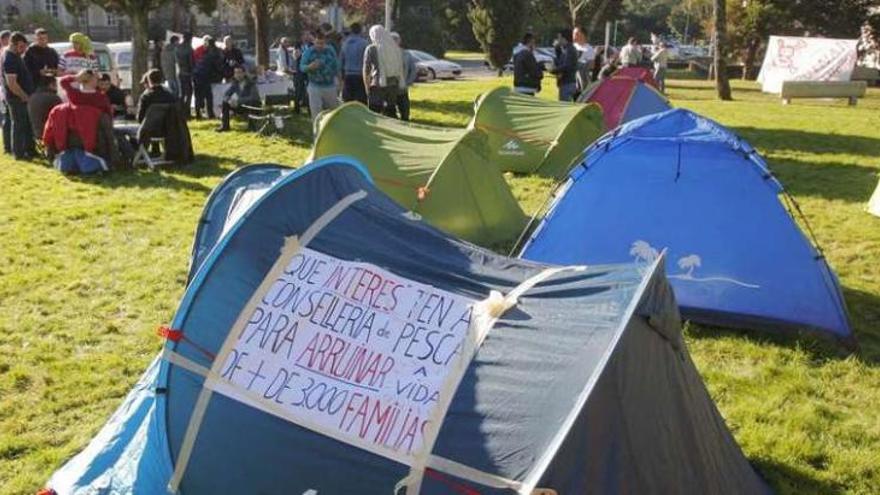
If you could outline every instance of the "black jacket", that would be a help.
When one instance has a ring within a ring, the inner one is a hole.
[[[513,61],[514,65],[514,87],[532,88],[539,92],[541,86],[541,80],[543,76],[542,70],[538,63],[532,51],[528,49],[522,49],[514,57]]]
[[[235,47],[233,47],[222,51],[224,64],[223,69],[223,79],[231,79],[233,75],[234,69],[236,66],[240,66],[244,67],[245,63],[244,57],[242,51]]]
[[[138,130],[137,138],[140,143],[147,143],[152,138],[164,138],[165,142],[164,158],[180,165],[191,163],[194,157],[192,143],[183,109],[178,101],[172,104],[164,103],[152,105],[146,115]]]
[[[222,82],[223,76],[224,63],[223,52],[218,48],[208,48],[203,56],[199,61],[194,70],[193,76],[196,81],[205,84],[210,84]]]
[[[150,106],[155,104],[178,103],[177,98],[162,86],[155,86],[144,91],[140,97],[138,104],[137,119],[138,122],[142,122],[144,119],[148,109]]]
[[[561,86],[565,84],[576,83],[577,66],[578,58],[578,53],[573,44],[569,43],[562,47],[558,47],[556,55],[555,66],[553,72],[557,77],[557,85]]]

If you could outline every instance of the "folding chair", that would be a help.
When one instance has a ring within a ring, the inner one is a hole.
[[[160,166],[172,164],[173,161],[165,159],[165,137],[151,137],[148,144],[141,142],[135,155],[132,161],[132,167],[135,168],[142,164],[146,165],[151,171]],[[156,156],[151,155],[148,148],[155,147],[159,150],[159,154]]]
[[[242,107],[250,111],[248,115],[248,129],[265,136],[284,133],[286,121],[292,117],[289,106],[291,99],[289,94],[282,95],[267,95],[262,98],[262,106],[258,108],[252,106],[242,105]]]

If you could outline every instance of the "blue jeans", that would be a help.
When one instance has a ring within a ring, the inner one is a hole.
[[[12,128],[11,110],[5,99],[2,103],[5,111],[3,117],[2,132],[4,152],[8,154],[12,154],[12,139],[11,126]]]
[[[573,101],[575,94],[577,90],[577,85],[575,81],[571,83],[564,83],[558,87],[559,93],[559,101]]]

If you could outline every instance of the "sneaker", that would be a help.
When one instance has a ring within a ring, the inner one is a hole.
[[[221,133],[223,132],[227,132],[231,130],[230,127],[228,127],[220,126],[215,129],[215,132]]]

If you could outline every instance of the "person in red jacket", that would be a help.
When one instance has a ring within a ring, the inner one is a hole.
[[[96,108],[107,114],[112,118],[113,112],[111,104],[108,96],[97,89],[98,83],[98,78],[95,72],[91,70],[84,70],[75,75],[68,75],[61,78],[59,82],[62,88],[67,95],[68,101],[75,105],[82,105],[91,106]],[[74,86],[74,82],[79,82],[79,88]]]

